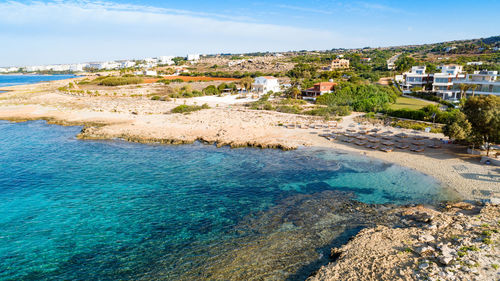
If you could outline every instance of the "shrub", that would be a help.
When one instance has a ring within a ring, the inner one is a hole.
[[[174,108],[171,112],[174,113],[185,113],[197,111],[204,109],[209,109],[210,107],[206,103],[200,106],[194,105],[180,105]]]
[[[157,83],[161,83],[167,85],[171,83],[171,80],[167,79],[160,79],[157,81]]]
[[[352,110],[366,112],[375,112],[386,109],[390,103],[394,103],[398,95],[397,90],[393,87],[377,85],[369,85],[344,82],[345,83],[339,83],[334,93],[329,93],[318,97],[316,103],[329,106],[347,106]]]
[[[349,107],[347,106],[331,106],[327,107],[317,107],[311,110],[304,112],[306,114],[316,116],[330,117],[331,115],[338,116],[345,116],[350,114],[351,112]]]
[[[298,114],[301,112],[301,108],[299,106],[295,105],[290,106],[288,105],[280,105],[282,106],[277,106],[275,110],[279,112],[285,113]]]
[[[130,84],[139,84],[143,82],[143,79],[139,77],[107,77],[103,79],[100,79],[100,81],[98,81],[98,85],[109,86],[129,85]]]

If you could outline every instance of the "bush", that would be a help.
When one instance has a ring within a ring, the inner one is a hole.
[[[185,113],[197,111],[204,109],[209,109],[210,107],[206,103],[200,106],[194,105],[180,105],[174,108],[171,112],[174,113]]]
[[[277,106],[275,110],[279,112],[286,113],[297,114],[301,113],[301,109],[299,106],[295,105],[290,106],[288,105],[280,105],[282,106]]]
[[[316,116],[330,117],[331,116],[345,116],[350,114],[351,112],[348,106],[331,106],[327,107],[317,107],[311,110],[303,112],[306,114]]]
[[[157,83],[161,83],[167,85],[171,83],[171,80],[167,79],[160,79],[157,81]]]
[[[454,118],[458,111],[459,110],[455,109],[448,111],[440,111],[436,105],[430,105],[418,110],[404,109],[390,110],[386,110],[386,114],[392,117],[395,117],[409,119],[423,121],[434,122],[444,124],[449,123],[450,120]],[[435,118],[432,118],[433,114],[435,114]]]
[[[129,85],[130,84],[139,84],[143,82],[143,79],[139,77],[106,77],[103,79],[99,79],[98,84],[98,85],[109,86]]]
[[[316,103],[329,106],[348,106],[350,110],[365,112],[377,112],[386,109],[390,103],[394,103],[398,95],[397,90],[393,87],[377,85],[373,85],[357,84],[345,82],[346,83],[341,83],[337,86],[337,90],[333,93],[325,94],[317,98]]]
[[[207,86],[207,87],[202,90],[204,91],[202,91],[204,95],[219,95],[220,93],[219,89],[215,86],[214,85],[211,85]]]

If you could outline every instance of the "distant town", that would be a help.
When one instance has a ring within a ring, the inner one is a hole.
[[[500,64],[499,45],[497,36],[483,40],[456,41],[418,46],[406,46],[382,48],[336,49],[325,51],[270,52],[247,54],[223,54],[211,55],[189,54],[184,57],[168,56],[160,56],[151,58],[66,64],[0,67],[0,73],[5,74],[21,73],[42,74],[91,73],[107,73],[114,76],[113,71],[125,72],[140,76],[154,76],[171,75],[225,77],[241,78],[245,76],[260,77],[254,84],[254,91],[260,94],[281,91],[292,86],[291,80],[301,80],[293,86],[301,91],[300,97],[307,100],[315,100],[317,96],[334,91],[334,79],[347,81],[363,79],[371,82],[394,85],[403,93],[424,92],[433,93],[443,100],[458,102],[461,97],[471,95],[500,95],[500,82],[497,78]],[[295,68],[305,66],[312,68],[298,75],[292,74]],[[306,77],[300,76],[306,72]]]

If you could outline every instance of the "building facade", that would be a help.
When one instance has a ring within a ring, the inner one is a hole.
[[[435,73],[433,76],[432,91],[437,93],[442,94],[443,98],[450,97],[453,95],[453,88],[455,81],[466,78],[464,73],[463,75],[463,67],[459,65],[448,65],[444,66],[440,66],[441,73]]]
[[[480,71],[476,71],[472,74],[467,74],[465,78],[455,81],[453,88],[454,93],[460,93],[461,89],[461,84],[468,85],[469,87],[466,92],[466,95],[493,95],[500,96],[500,81],[498,78],[498,71],[491,71],[484,70]]]
[[[317,97],[322,95],[326,93],[330,93],[334,91],[334,90],[337,85],[337,83],[331,82],[319,82],[321,83],[317,83],[312,87],[302,91],[302,98],[305,100],[311,100],[315,101]]]
[[[329,68],[334,69],[349,68],[349,60],[347,59],[334,59],[331,64],[331,67]]]
[[[259,77],[256,77],[254,82],[252,85],[252,91],[260,95],[261,94],[266,94],[271,91],[274,92],[280,92],[281,88],[278,79],[272,76],[263,76]]]
[[[426,74],[426,66],[413,66],[410,71],[403,74],[404,78],[404,81],[402,85],[403,92],[410,92],[417,88],[419,89],[428,90],[432,87],[433,79],[433,74]]]

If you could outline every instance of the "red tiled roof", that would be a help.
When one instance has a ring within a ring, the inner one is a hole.
[[[335,86],[338,84],[334,82],[320,82],[313,85],[318,86],[316,85],[321,86],[331,86],[329,87]]]

